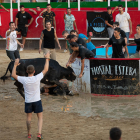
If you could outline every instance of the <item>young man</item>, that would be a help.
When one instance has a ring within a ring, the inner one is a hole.
[[[62,32],[62,35],[65,40],[66,40],[66,44],[64,52],[68,52],[67,51],[68,48],[71,55],[73,51],[71,50],[70,45],[70,44],[67,38],[69,34],[68,31],[67,32],[66,30]]]
[[[114,36],[111,38],[110,39],[106,47],[106,58],[109,58],[108,53],[107,55],[109,45],[112,45],[112,51],[113,49],[112,58],[125,58],[124,55],[123,50],[122,52],[122,47],[124,47],[126,51],[127,55],[127,58],[129,58],[129,54],[128,51],[124,38],[120,37],[120,27],[119,29],[118,27],[114,29]]]
[[[74,15],[71,14],[71,8],[67,8],[67,15],[65,12],[64,15],[65,29],[70,35],[70,31],[75,29],[73,28],[76,27],[75,28],[78,33],[77,25],[76,24]],[[73,25],[74,25],[74,26],[73,26]]]
[[[51,23],[50,21],[46,21],[46,28],[42,31],[39,44],[39,54],[41,51],[42,40],[44,39],[43,49],[44,47],[43,52],[44,53],[46,54],[49,50],[51,54],[50,57],[51,59],[56,60],[55,44],[55,41],[56,40],[57,43],[59,48],[61,49],[61,47],[58,39],[57,36],[56,32],[54,28],[51,28]],[[55,38],[55,40],[53,39]]]
[[[74,60],[77,56],[81,57],[81,71],[79,77],[80,79],[83,75],[84,67],[85,58],[90,58],[95,57],[95,54],[86,48],[82,47],[84,46],[79,46],[77,43],[74,42],[70,43],[71,47],[71,48],[73,51],[73,53],[70,58],[66,65],[67,67],[71,64],[72,60],[73,58]],[[77,55],[78,56],[74,55],[76,56],[73,56],[76,51]]]
[[[33,18],[32,17],[29,13],[25,12],[25,10],[24,5],[20,5],[20,12],[17,13],[15,22],[17,30],[19,31],[17,32],[21,32],[22,38],[22,44],[25,45],[25,42],[27,34],[28,28],[31,24],[33,22]],[[31,19],[29,23],[28,22],[29,19]],[[21,52],[23,49],[20,49]]]
[[[44,30],[46,28],[45,25],[46,25],[46,21],[48,21],[48,19],[51,23],[52,27],[54,27],[56,31],[56,23],[55,18],[55,14],[52,10],[51,12],[51,5],[49,4],[47,4],[47,11],[43,13],[43,24]]]
[[[48,10],[44,9],[41,13],[41,9],[39,5],[38,7],[37,5],[36,10],[30,9],[28,10],[34,13],[36,16],[38,12],[39,13],[40,11],[40,14],[38,15],[42,16],[40,15]]]
[[[119,14],[116,15],[116,21],[119,22],[119,25],[121,29],[125,32],[127,39],[127,43],[129,43],[129,33],[132,34],[132,24],[131,19],[129,14],[123,11],[123,6],[121,5],[118,6]],[[130,25],[130,30],[129,28]]]
[[[27,68],[28,77],[25,77],[16,75],[16,69],[19,64],[19,59],[16,59],[14,65],[12,73],[12,77],[17,80],[21,83],[23,84],[25,95],[25,112],[27,115],[27,119],[26,121],[28,134],[28,138],[31,139],[31,124],[32,112],[37,113],[38,121],[38,134],[37,138],[40,140],[43,140],[41,132],[42,131],[43,117],[43,110],[40,95],[40,82],[41,80],[48,70],[49,66],[49,60],[50,56],[49,51],[45,56],[46,60],[45,67],[44,65],[44,70],[39,74],[35,76],[34,77],[35,70],[33,65],[29,65]]]
[[[115,12],[114,11],[118,8],[117,5],[113,11],[112,10],[110,6],[108,7],[107,8],[107,12],[105,18],[105,24],[107,25],[107,29],[109,37],[110,39],[112,37],[114,29],[113,28],[113,15],[111,15]]]
[[[72,30],[70,33],[71,35],[75,35],[79,38],[83,39],[86,43],[87,48],[95,54],[96,54],[96,49],[94,45],[92,44],[91,39],[92,33],[89,37],[88,39],[84,34],[81,34],[80,32],[79,36],[76,30]]]
[[[9,25],[9,29],[6,33],[6,50],[7,56],[11,59],[9,60],[13,61],[18,58],[20,59],[20,57],[19,52],[17,48],[17,44],[19,44],[21,47],[22,49],[24,46],[24,45],[20,43],[17,39],[17,35],[18,33],[19,32],[15,31],[15,23],[14,22],[10,22]]]
[[[0,2],[0,7],[6,11],[9,12],[8,8],[7,10]]]
[[[121,140],[122,130],[121,132],[120,128],[114,127],[115,128],[111,128],[110,133],[110,140]]]

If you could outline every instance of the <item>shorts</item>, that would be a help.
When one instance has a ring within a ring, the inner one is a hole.
[[[116,56],[115,54],[112,54],[112,58],[125,58],[124,54]]]
[[[30,103],[26,103],[25,101],[25,113],[30,113],[34,112],[35,113],[39,113],[43,112],[42,103],[40,99],[39,101]]]
[[[27,35],[28,27],[22,26],[18,26],[18,29],[15,29],[19,32],[21,32],[21,35],[24,37],[28,36]]]
[[[50,59],[56,60],[56,54],[55,49],[44,48],[43,50],[43,54],[46,54],[49,50],[50,52]]]
[[[7,56],[11,59],[9,60],[13,61],[18,58],[20,59],[19,51],[18,50],[12,51],[6,50]]]

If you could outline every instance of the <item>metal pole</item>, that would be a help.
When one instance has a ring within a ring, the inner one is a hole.
[[[108,6],[110,6],[110,0],[108,0]]]
[[[18,11],[20,11],[20,0],[18,0]]]
[[[140,10],[140,0],[138,0],[138,10]]]
[[[127,14],[127,0],[125,0],[125,11]]]
[[[78,11],[80,11],[80,0],[78,0]]]
[[[13,13],[12,4],[12,0],[10,0],[10,6],[11,4],[10,11],[10,17],[12,23],[13,21]]]
[[[68,8],[70,8],[70,0],[68,0]]]
[[[50,4],[50,0],[48,0],[48,4]]]

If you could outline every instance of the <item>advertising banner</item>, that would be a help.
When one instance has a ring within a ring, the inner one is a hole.
[[[90,60],[90,71],[91,89],[91,93],[99,94],[118,95],[138,95],[140,90],[139,83],[139,60],[99,60]]]
[[[108,34],[105,22],[105,18],[106,12],[87,12],[87,16],[88,28],[88,32],[93,32],[93,37],[104,37],[104,38],[108,37]]]

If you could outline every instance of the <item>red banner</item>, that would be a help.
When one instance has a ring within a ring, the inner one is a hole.
[[[29,12],[29,9],[26,9],[26,11],[30,13],[34,19],[33,23],[29,26],[29,28],[27,36],[29,38],[39,38],[42,30],[43,30],[43,24],[42,22],[43,18],[38,16],[40,12],[36,15],[31,12]],[[86,18],[87,20],[86,14],[87,10],[84,9],[84,11],[76,11],[72,10],[72,14],[75,16],[76,22],[79,32],[80,33],[87,34],[87,29]],[[56,18],[56,32],[58,37],[61,38],[62,38],[62,32],[64,29],[64,21],[63,17],[64,15],[65,9],[52,9],[52,11],[54,11],[56,15],[55,20]],[[0,35],[4,37],[5,37],[6,30],[10,29],[9,28],[10,16],[10,12],[7,12],[3,10],[0,10],[0,22],[1,20],[0,29]],[[136,27],[140,22],[138,19],[139,19],[139,15],[140,11],[129,11],[128,9],[128,12],[130,15],[132,22],[133,32],[131,36],[130,34],[130,38],[133,38],[135,33],[136,33]],[[13,19],[15,22],[15,18],[17,13],[17,9],[14,9],[13,14]],[[118,15],[118,11],[117,11],[113,14],[114,20],[115,22],[115,17],[117,13]],[[101,8],[99,8],[95,10],[101,11]],[[102,9],[105,10],[105,8]]]

